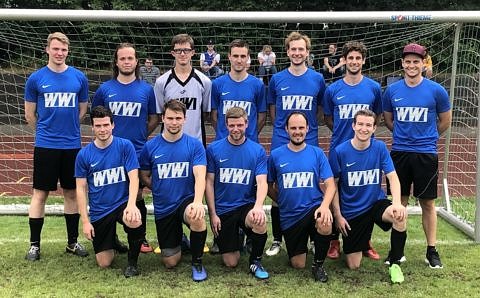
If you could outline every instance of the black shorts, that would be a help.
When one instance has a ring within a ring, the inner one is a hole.
[[[221,221],[221,229],[217,238],[217,243],[221,254],[226,253],[238,251],[240,250],[242,243],[240,243],[238,234],[239,228],[242,228],[247,236],[251,235],[252,231],[251,228],[247,228],[245,224],[246,218],[249,212],[254,206],[254,204],[247,204],[234,210],[221,215],[219,217]]]
[[[80,149],[55,149],[36,147],[34,149],[34,155],[33,188],[36,189],[46,191],[53,191],[57,190],[57,186],[58,180],[63,189],[76,189],[76,180],[74,176],[75,162],[76,157]]]
[[[343,250],[345,254],[366,251],[369,247],[368,243],[371,238],[371,235],[373,230],[374,224],[377,224],[382,230],[387,231],[391,229],[392,223],[382,221],[382,216],[386,209],[391,205],[391,200],[383,199],[376,202],[369,210],[354,218],[347,220],[351,229],[348,233],[348,236],[343,236]]]
[[[438,165],[438,154],[408,152],[396,151],[392,151],[391,155],[401,186],[401,196],[409,196],[411,193],[411,186],[413,182],[413,196],[419,199],[437,199]]]
[[[185,200],[175,211],[163,218],[155,220],[157,235],[158,242],[160,247],[162,251],[162,255],[169,256],[174,254],[179,251],[180,251],[183,232],[182,222],[188,226],[184,218],[184,213],[186,208],[189,204],[193,202],[193,197],[192,197]],[[164,250],[171,251],[165,255],[163,252]]]
[[[287,251],[289,258],[305,253],[307,253],[308,249],[307,245],[308,243],[309,236],[318,234],[316,227],[316,221],[314,218],[314,211],[320,206],[315,206],[301,219],[296,223],[292,226],[282,232],[284,237]]]
[[[112,212],[100,219],[92,223],[95,232],[95,236],[93,239],[93,247],[96,254],[100,252],[108,250],[113,249],[115,240],[116,232],[116,224],[117,222],[123,225],[124,231],[128,234],[134,234],[133,239],[141,239],[143,236],[142,230],[142,226],[134,229],[130,228],[124,224],[123,219],[123,212],[127,205],[127,201]]]

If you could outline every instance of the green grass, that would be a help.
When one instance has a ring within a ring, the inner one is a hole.
[[[96,266],[91,244],[81,238],[92,255],[83,259],[64,253],[65,235],[64,218],[52,216],[46,218],[43,233],[41,260],[33,263],[23,260],[28,246],[28,220],[26,216],[2,216],[0,228],[0,297],[186,297],[383,297],[387,296],[416,297],[469,297],[478,295],[478,269],[480,265],[480,247],[463,234],[442,220],[439,220],[438,233],[438,247],[445,268],[441,270],[431,270],[424,264],[425,242],[419,216],[412,216],[409,220],[409,227],[406,251],[407,262],[402,266],[406,281],[400,285],[391,285],[388,276],[388,268],[379,261],[364,259],[360,270],[351,271],[346,268],[342,260],[337,261],[327,260],[326,265],[330,280],[327,284],[314,283],[308,266],[305,270],[295,270],[288,266],[286,251],[275,257],[264,257],[264,265],[271,275],[268,281],[258,281],[247,274],[247,257],[243,256],[238,267],[232,270],[222,266],[219,256],[205,255],[204,263],[209,273],[209,279],[202,283],[191,282],[189,260],[191,255],[186,255],[178,267],[172,270],[166,270],[161,264],[159,256],[152,254],[141,254],[139,262],[141,275],[135,278],[125,279],[122,273],[126,263],[126,255],[118,255],[110,269],[102,270]],[[376,228],[374,232],[373,241],[383,258],[388,251],[389,235]],[[153,219],[149,218],[147,237],[155,244],[155,234]],[[125,240],[123,230],[119,228],[120,237]],[[211,242],[211,232],[207,242]]]

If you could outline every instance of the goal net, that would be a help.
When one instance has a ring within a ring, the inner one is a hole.
[[[267,44],[272,46],[277,58],[277,69],[283,69],[289,64],[283,43],[285,38],[291,31],[301,31],[312,38],[313,65],[317,71],[322,71],[323,59],[327,53],[329,44],[334,43],[340,49],[345,42],[353,40],[363,41],[368,51],[364,73],[381,83],[383,87],[400,78],[402,74],[400,61],[402,48],[406,43],[415,42],[426,46],[433,62],[433,74],[432,79],[443,85],[450,94],[453,105],[453,120],[451,129],[439,142],[440,159],[439,194],[448,193],[440,203],[444,212],[468,234],[474,238],[474,226],[480,219],[475,219],[477,190],[477,153],[480,47],[480,23],[474,23],[421,21],[393,16],[381,22],[359,22],[354,19],[324,20],[321,15],[329,13],[318,13],[318,20],[294,23],[289,19],[281,22],[281,15],[275,22],[259,18],[253,22],[227,21],[188,23],[145,22],[141,17],[136,21],[106,21],[101,17],[96,20],[82,21],[65,20],[57,21],[48,21],[40,16],[33,20],[3,18],[0,26],[0,196],[29,196],[31,192],[33,134],[24,122],[24,82],[32,72],[46,64],[45,44],[48,33],[57,31],[64,32],[71,39],[70,52],[67,63],[84,71],[88,75],[91,95],[97,89],[100,83],[110,78],[113,53],[119,42],[134,42],[142,65],[146,57],[153,57],[154,64],[163,72],[172,66],[173,59],[170,53],[170,44],[173,34],[188,33],[194,38],[196,54],[193,61],[195,67],[199,67],[199,57],[211,40],[221,57],[220,66],[228,70],[227,52],[230,41],[236,38],[243,38],[249,42],[251,50],[251,74],[258,75],[257,53]],[[378,137],[391,144],[391,133],[384,127],[380,127]],[[328,144],[329,132],[321,129],[321,144]],[[89,141],[90,129],[84,124],[84,142]],[[124,11],[126,17],[130,12]]]

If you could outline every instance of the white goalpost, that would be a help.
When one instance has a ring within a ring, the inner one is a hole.
[[[326,12],[291,12],[154,11],[43,10],[13,9],[0,9],[0,196],[30,196],[31,190],[33,134],[24,121],[23,98],[25,81],[32,72],[46,63],[45,42],[48,33],[61,30],[71,38],[70,54],[67,63],[80,69],[88,75],[92,95],[100,83],[110,78],[112,55],[119,42],[133,42],[141,59],[152,56],[155,65],[164,71],[171,67],[170,42],[173,35],[188,32],[194,39],[197,54],[201,53],[211,39],[222,57],[221,64],[227,68],[226,57],[228,43],[235,38],[243,38],[250,43],[252,63],[251,72],[257,75],[256,55],[266,43],[271,45],[278,58],[277,66],[280,70],[289,64],[282,42],[289,32],[297,30],[311,36],[315,70],[321,71],[322,61],[329,43],[335,43],[340,47],[349,40],[362,40],[368,48],[365,74],[380,82],[383,87],[401,76],[401,49],[407,42],[417,42],[426,46],[433,61],[433,79],[444,86],[449,92],[453,110],[452,126],[439,142],[440,175],[438,187],[443,199],[439,201],[439,215],[480,243],[480,179],[477,166],[480,153],[477,143],[480,136],[478,121],[480,116],[480,11]],[[391,145],[391,133],[381,126],[377,136]],[[329,143],[329,131],[321,130],[320,146]],[[262,139],[268,151],[270,137],[265,135]],[[88,128],[84,126],[84,142],[89,140]],[[199,66],[199,54],[194,59],[194,68]]]

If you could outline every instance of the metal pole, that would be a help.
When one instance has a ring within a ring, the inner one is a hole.
[[[477,133],[476,138],[477,144],[476,177],[476,186],[475,219],[474,238],[475,242],[480,243],[480,175],[479,170],[480,142],[479,144],[480,138],[480,127],[479,123],[480,119],[480,70],[477,74],[477,79],[479,83],[477,93]]]
[[[452,56],[453,57],[452,62],[452,67],[450,83],[450,92],[449,96],[452,109],[453,109],[455,94],[456,80],[458,57],[458,53],[460,34],[462,26],[462,23],[457,23],[456,26],[454,40],[454,46]],[[451,140],[451,125],[447,130],[445,136],[445,143],[443,171],[443,181],[448,181],[448,170],[449,152]],[[448,206],[450,203],[446,201],[449,200],[448,194],[445,190],[445,186],[444,184],[443,192],[443,196],[444,206]]]

